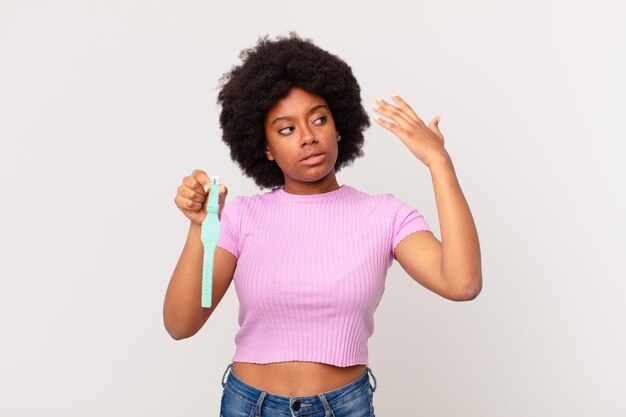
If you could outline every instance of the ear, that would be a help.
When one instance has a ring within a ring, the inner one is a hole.
[[[266,153],[267,158],[271,161],[275,160],[274,159],[274,158],[268,146],[266,146],[265,155]]]

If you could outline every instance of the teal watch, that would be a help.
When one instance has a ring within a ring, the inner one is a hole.
[[[201,306],[205,308],[210,308],[212,304],[212,287],[213,261],[215,248],[219,240],[221,227],[218,215],[219,211],[219,200],[220,176],[210,176],[210,186],[207,205],[207,213],[201,228],[201,239],[204,249],[203,264],[202,283]]]

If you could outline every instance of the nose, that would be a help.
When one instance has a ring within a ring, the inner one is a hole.
[[[308,128],[304,128],[303,130],[302,128],[301,142],[303,145],[307,143],[313,143],[317,141],[318,140],[315,136],[314,132],[312,130]]]

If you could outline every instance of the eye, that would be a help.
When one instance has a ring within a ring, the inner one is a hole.
[[[317,119],[316,118],[316,122],[318,120],[322,120],[324,121],[320,124],[324,124],[326,122],[327,118],[327,116],[323,116],[321,117]]]
[[[293,129],[293,127],[289,127],[291,126],[287,127],[286,127],[278,131],[279,133],[283,134],[285,133],[281,133],[286,129]]]
[[[315,120],[316,123],[319,119],[321,122],[317,124],[319,125],[324,125],[326,122],[328,118],[328,117],[324,115]],[[279,130],[278,132],[284,135],[283,131],[287,129],[293,129],[293,127],[292,126],[288,126],[284,128]],[[287,134],[292,132],[290,131]]]

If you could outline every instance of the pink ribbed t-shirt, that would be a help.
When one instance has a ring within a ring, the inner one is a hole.
[[[369,365],[367,343],[374,330],[374,313],[384,292],[386,275],[393,262],[395,246],[410,233],[430,229],[424,218],[418,211],[390,194],[370,195],[344,184],[339,189],[321,194],[301,195],[288,193],[279,187],[258,195],[236,197],[226,203],[221,214],[221,235],[217,245],[238,258],[233,278],[239,302],[239,329],[235,337],[236,348],[232,361],[262,364],[289,361],[313,361],[344,367],[359,364]]]

